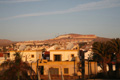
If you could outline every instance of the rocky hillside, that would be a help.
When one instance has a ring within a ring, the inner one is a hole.
[[[20,41],[20,44],[17,45],[19,45],[24,43],[25,45],[29,44],[32,45],[36,45],[34,44],[38,45],[47,44],[51,45],[58,44],[65,44],[69,42],[77,43],[84,42],[91,42],[102,41],[100,42],[105,41],[111,40],[108,38],[99,37],[95,35],[85,35],[77,34],[71,33],[73,34],[69,34],[59,35],[58,37],[51,39],[39,41],[40,40],[36,41],[25,41],[21,43]]]
[[[105,42],[110,40],[110,38],[98,37],[93,41],[96,42]]]
[[[96,35],[85,35],[70,33],[72,34],[67,34],[61,35],[55,38],[55,39],[68,38],[96,38]]]
[[[90,49],[92,44],[97,41],[102,41],[100,42],[111,40],[107,38],[98,37],[95,35],[89,35],[73,34],[63,34],[65,35],[61,35],[55,38],[46,40],[29,41],[27,41],[17,42],[14,46],[15,49],[17,49],[21,46],[26,46],[26,49],[24,50],[42,50],[44,49],[48,51],[51,50],[55,50],[53,49],[58,50],[62,50],[69,49],[73,50],[78,49],[78,45],[80,45],[81,47],[82,43],[86,44],[80,48],[88,50],[89,49]],[[7,45],[12,43],[12,41],[6,40],[1,40],[0,46],[1,45]]]
[[[0,46],[7,46],[15,42],[5,39],[0,39]]]

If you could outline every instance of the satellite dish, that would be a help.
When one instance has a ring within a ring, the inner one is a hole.
[[[26,50],[30,50],[31,48],[32,47],[28,46],[27,45]]]
[[[21,51],[25,49],[26,47],[26,45],[20,45],[19,50]]]
[[[71,50],[74,46],[74,44],[72,43],[68,43],[68,45],[66,47],[67,50]]]
[[[56,48],[60,47],[57,45],[55,45],[46,50],[48,51],[52,50],[56,50]]]

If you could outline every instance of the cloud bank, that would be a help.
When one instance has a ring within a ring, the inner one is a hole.
[[[58,14],[63,14],[76,12],[88,10],[95,10],[108,8],[119,7],[120,7],[120,0],[103,0],[96,2],[92,2],[84,4],[76,5],[78,6],[65,10],[61,11],[47,12],[34,13],[28,14],[19,15],[5,18],[0,18],[0,20],[6,20],[18,18],[30,17],[37,16],[53,15]],[[34,1],[32,0],[22,0],[25,1]]]

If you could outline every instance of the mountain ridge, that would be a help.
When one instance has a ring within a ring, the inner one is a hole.
[[[98,41],[102,42],[110,40],[110,38],[99,37],[93,34],[84,35],[80,34],[71,33],[67,34],[60,35],[52,39],[43,40],[39,40],[25,41],[17,41],[21,43],[26,43],[30,42],[35,43],[45,43],[50,44],[59,43],[57,44],[61,43],[72,42],[85,42],[89,41],[87,42],[93,41],[94,42]],[[15,41],[13,41],[6,39],[0,39],[0,46],[7,46],[11,44],[15,43]]]

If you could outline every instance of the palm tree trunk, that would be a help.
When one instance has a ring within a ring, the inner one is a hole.
[[[17,77],[18,79],[16,80],[20,80],[20,76],[19,71]]]
[[[119,78],[120,72],[119,73],[120,69],[120,63],[117,62],[116,65],[116,72],[115,70],[116,74],[116,78]]]
[[[113,66],[112,63],[108,63],[109,71],[109,76],[111,79],[113,75],[112,74],[113,70]]]
[[[119,53],[120,55],[120,51],[117,55],[116,53],[116,72],[115,70],[116,74],[116,78],[120,78],[119,75],[120,77],[120,63],[119,58],[120,60],[120,56]]]
[[[107,66],[104,60],[103,65],[103,69],[104,77],[107,78],[108,77],[107,72]]]

